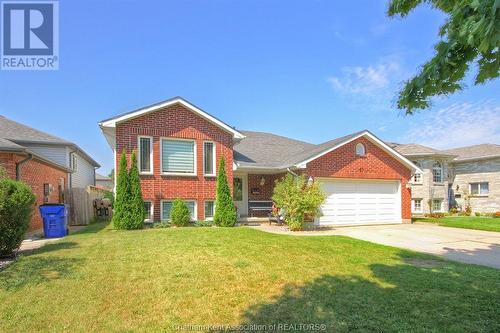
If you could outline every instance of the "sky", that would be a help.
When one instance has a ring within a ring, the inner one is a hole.
[[[203,0],[161,1],[59,0],[60,42],[59,71],[0,71],[0,114],[17,121],[77,143],[102,165],[98,173],[107,174],[113,166],[112,152],[97,125],[100,120],[176,96],[181,96],[237,129],[271,132],[313,143],[319,143],[366,128],[384,140],[406,143],[414,142],[441,149],[487,142],[500,144],[500,80],[474,87],[472,74],[465,79],[467,88],[458,94],[434,99],[432,107],[409,117],[395,108],[397,91],[433,54],[433,46],[438,40],[438,30],[445,20],[443,13],[424,5],[405,18],[390,18],[386,15],[387,1],[359,0],[347,1]]]

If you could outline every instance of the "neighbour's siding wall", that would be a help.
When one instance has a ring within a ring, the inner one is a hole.
[[[197,201],[197,219],[204,219],[204,200],[215,200],[216,190],[216,177],[204,177],[203,172],[203,142],[207,140],[215,142],[217,162],[223,155],[226,163],[226,172],[231,190],[233,185],[233,146],[232,135],[181,105],[178,104],[117,124],[116,129],[116,163],[115,170],[118,175],[120,154],[125,149],[130,164],[130,156],[133,150],[137,150],[138,135],[153,136],[153,175],[141,175],[141,186],[144,200],[152,201],[154,209],[154,220],[160,220],[161,200],[171,200],[177,198],[193,200]],[[160,174],[160,139],[163,137],[192,139],[196,140],[197,176],[168,176]]]
[[[72,173],[72,177],[71,182],[72,188],[82,188],[86,189],[89,185],[94,187],[95,183],[95,167],[91,164],[84,158],[80,154],[74,153],[77,157],[77,170]]]
[[[33,151],[33,152],[42,156],[63,166],[69,167],[69,152],[66,146],[43,145],[37,144],[22,144],[26,147]]]
[[[422,199],[422,213],[414,213],[417,215],[430,213],[429,200],[436,199],[443,200],[442,210],[445,212],[449,210],[449,182],[451,181],[450,166],[446,160],[438,159],[412,159],[412,161],[417,162],[423,172],[422,177],[422,183],[411,183],[412,199]],[[443,168],[443,183],[433,183],[433,174],[432,170],[433,166],[436,161],[440,162]]]
[[[411,171],[392,156],[366,138],[362,137],[343,146],[308,163],[306,167],[306,174],[310,176],[317,177],[351,178],[358,179],[377,179],[400,180],[401,184],[402,219],[411,219],[411,190],[406,187],[411,177]],[[357,156],[355,152],[355,147],[358,142],[364,143],[366,150],[366,156]]]
[[[53,190],[48,197],[48,203],[59,203],[60,194],[59,185],[63,184],[67,184],[67,172],[57,168],[36,159],[32,159],[22,164],[21,171],[21,181],[25,182],[32,190],[36,198],[36,203],[33,209],[32,218],[29,231],[36,231],[42,229],[42,221],[38,210],[38,206],[44,203],[44,198],[43,185],[47,183],[53,186]],[[25,158],[24,156],[18,156],[14,154],[6,154],[0,153],[0,165],[5,167],[10,178],[15,179],[15,163]]]
[[[23,144],[37,154],[42,156],[63,166],[70,167],[70,157],[71,149],[66,146],[40,145],[39,144]],[[88,185],[95,186],[95,169],[89,161],[77,153],[73,153],[77,156],[77,171],[71,174],[71,186],[74,188],[87,188]]]
[[[493,212],[500,211],[500,158],[494,159],[469,162],[455,162],[452,169],[453,175],[453,189],[455,194],[460,194],[461,197],[455,199],[457,203],[465,209],[464,194],[470,194],[469,184],[479,182],[489,182],[489,194],[486,196],[472,196],[470,199],[470,205],[473,212],[478,212],[482,213],[487,212]],[[459,189],[457,191],[456,189],[458,185]]]

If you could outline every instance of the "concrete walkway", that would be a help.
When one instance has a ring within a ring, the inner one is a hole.
[[[264,231],[281,234],[288,234],[300,236],[341,235],[385,245],[438,255],[450,260],[488,266],[500,269],[500,233],[467,229],[444,227],[427,223],[413,224],[347,227],[325,230],[290,232],[283,227],[263,225],[252,227]]]
[[[19,249],[19,253],[28,252],[39,248],[49,243],[62,239],[63,238],[50,238],[46,239],[33,236],[30,236],[23,240],[21,244]],[[5,268],[9,265],[15,261],[15,258],[5,258],[0,260],[0,270]],[[86,227],[87,226],[69,226],[69,234],[76,232]]]

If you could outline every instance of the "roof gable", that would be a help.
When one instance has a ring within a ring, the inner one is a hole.
[[[176,104],[180,104],[182,105],[192,112],[198,115],[222,129],[232,134],[234,139],[243,139],[245,136],[235,129],[213,116],[180,97],[177,97],[170,99],[123,114],[101,121],[99,124],[102,129],[107,128],[115,128],[117,123],[123,122],[150,113],[163,109],[166,107]]]
[[[234,158],[237,168],[285,170],[288,168],[305,168],[307,163],[320,157],[362,136],[365,136],[388,153],[399,161],[408,168],[415,171],[420,171],[414,164],[399,153],[383,142],[367,130],[363,130],[317,145],[312,144],[269,133],[245,131],[242,133],[247,137],[234,146]]]
[[[295,165],[300,168],[305,168],[308,163],[316,159],[341,147],[348,143],[353,141],[361,137],[365,137],[366,138],[375,144],[380,148],[385,151],[391,156],[397,160],[413,172],[418,172],[422,171],[409,160],[378,138],[373,134],[367,130],[365,130],[341,138],[326,142],[326,143],[319,145],[317,150],[322,150],[320,151],[315,151],[308,157],[301,161]]]

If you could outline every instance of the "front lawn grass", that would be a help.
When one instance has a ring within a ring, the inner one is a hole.
[[[478,217],[446,217],[435,219],[437,218],[416,218],[415,221],[420,222],[424,222],[435,223],[442,226],[461,228],[500,232],[500,218]]]
[[[199,325],[222,324],[228,325],[317,324],[327,332],[370,331],[387,332],[487,332],[500,331],[500,270],[445,261],[435,257],[338,236],[304,237],[270,234],[249,228],[177,228],[130,231],[116,231],[100,222],[81,232],[22,256],[19,260],[0,273],[0,332],[70,331],[74,332],[103,331],[174,331],[181,325]],[[258,326],[262,332],[270,326]]]

